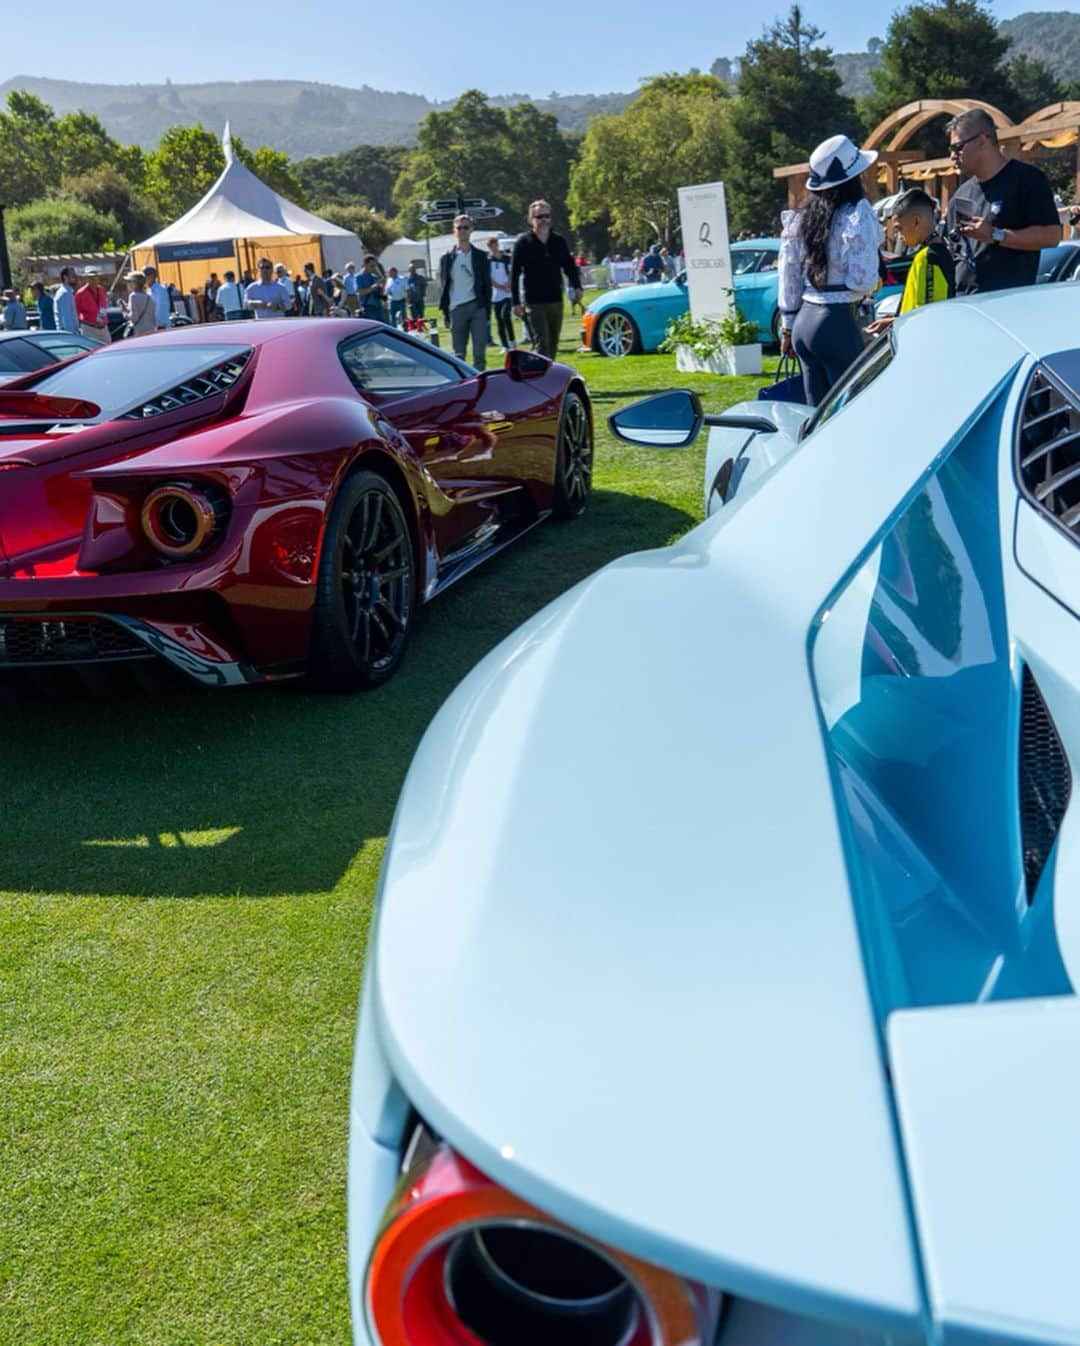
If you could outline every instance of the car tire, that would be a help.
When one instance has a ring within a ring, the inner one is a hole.
[[[309,682],[323,690],[351,691],[375,688],[389,679],[401,663],[414,621],[416,601],[416,565],[411,533],[403,507],[389,483],[379,474],[361,469],[348,476],[339,491],[326,526],[318,572],[308,668]]]
[[[782,320],[780,312],[778,308],[774,313],[771,323],[772,340],[774,345],[779,347],[781,342],[781,328]]]
[[[619,358],[631,354],[641,354],[642,345],[639,331],[631,316],[624,309],[612,308],[602,312],[597,322],[594,339],[594,348],[596,352],[609,358]]]
[[[588,408],[580,393],[570,389],[565,396],[560,417],[556,455],[553,503],[553,513],[557,519],[566,520],[577,518],[585,512],[591,487],[593,463],[593,438]]]

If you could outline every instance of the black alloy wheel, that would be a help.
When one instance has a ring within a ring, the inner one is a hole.
[[[388,482],[376,473],[361,470],[346,479],[333,506],[324,541],[318,576],[308,677],[316,685],[329,690],[346,691],[374,688],[387,680],[400,664],[413,623],[416,598],[415,560],[409,526],[399,500]]]
[[[566,394],[560,419],[557,450],[553,508],[556,516],[561,519],[574,519],[584,512],[591,487],[593,464],[593,444],[591,424],[588,409],[582,397],[578,392],[571,390]]]

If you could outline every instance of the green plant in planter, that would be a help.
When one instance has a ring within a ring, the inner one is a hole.
[[[758,340],[758,327],[755,322],[746,318],[734,303],[730,313],[719,322],[719,331],[722,342],[725,346],[734,347],[756,344]]]
[[[688,312],[673,319],[668,323],[663,341],[658,346],[658,351],[671,353],[681,346],[688,347],[699,359],[706,360],[722,353],[725,343],[722,333],[722,322],[712,318],[694,320]]]

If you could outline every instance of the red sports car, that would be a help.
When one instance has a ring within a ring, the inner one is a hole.
[[[305,675],[322,688],[345,690],[375,686],[391,676],[401,659],[418,606],[547,516],[574,517],[585,509],[592,471],[592,413],[585,385],[576,372],[530,352],[511,351],[504,369],[483,373],[417,339],[369,320],[282,320],[193,327],[126,342],[24,377],[0,389],[0,668],[163,658],[202,683],[224,685]]]

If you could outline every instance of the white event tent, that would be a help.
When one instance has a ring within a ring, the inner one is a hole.
[[[203,198],[178,220],[133,248],[134,266],[156,265],[163,283],[173,282],[182,292],[201,287],[212,270],[220,276],[225,269],[255,273],[258,256],[265,254],[286,265],[291,274],[302,269],[305,262],[312,261],[320,271],[328,267],[339,273],[350,260],[360,264],[364,246],[357,235],[300,207],[279,195],[234,157],[228,125],[222,141],[227,166]]]

